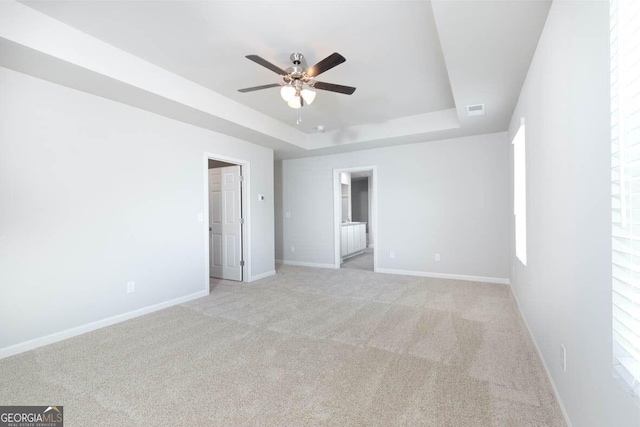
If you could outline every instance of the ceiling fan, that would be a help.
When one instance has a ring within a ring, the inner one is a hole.
[[[281,87],[281,95],[291,108],[298,109],[305,105],[309,105],[315,100],[316,92],[312,89],[317,89],[349,95],[353,94],[357,88],[346,86],[322,82],[315,80],[317,76],[346,61],[344,57],[338,53],[334,53],[311,67],[305,68],[305,59],[303,55],[299,53],[293,53],[289,56],[294,65],[284,70],[260,57],[256,55],[247,55],[246,58],[278,74],[282,77],[284,83],[277,83],[241,89],[237,90],[242,93],[277,87]]]

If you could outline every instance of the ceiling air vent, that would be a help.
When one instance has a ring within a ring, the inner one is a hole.
[[[484,104],[478,104],[474,105],[470,105],[466,107],[467,113],[469,117],[474,116],[483,116],[485,113],[485,108]]]

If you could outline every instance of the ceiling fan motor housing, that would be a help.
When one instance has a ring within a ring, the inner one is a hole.
[[[311,83],[312,79],[304,74],[306,67],[304,55],[300,53],[293,53],[289,56],[294,65],[286,69],[287,75],[282,77],[286,84],[291,84],[295,86],[299,86],[298,89],[300,89],[303,83],[307,84]]]
[[[285,71],[294,78],[301,78],[305,69],[299,65],[294,65],[294,66],[287,68]]]

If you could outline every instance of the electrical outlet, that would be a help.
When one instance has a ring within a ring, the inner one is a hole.
[[[566,356],[566,349],[563,344],[560,347],[561,352],[560,357],[561,355],[561,359],[560,360],[562,369],[566,372],[567,369],[566,364],[567,363]]]
[[[392,250],[389,254],[389,258],[394,259],[395,257],[395,252],[393,251]]]
[[[291,252],[295,252],[295,247],[293,246],[291,246]]]
[[[131,282],[127,282],[127,293],[131,293],[135,292],[135,282],[133,281],[129,281]]]
[[[438,262],[439,262],[441,258],[440,253],[436,253],[435,256],[435,261]]]
[[[285,214],[285,218],[289,218],[287,219],[291,218],[291,214],[290,212],[286,212]]]

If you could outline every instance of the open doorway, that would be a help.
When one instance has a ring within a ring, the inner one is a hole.
[[[244,262],[248,259],[248,193],[248,162],[226,158],[220,158],[207,155],[206,159],[207,175],[207,253],[208,273],[210,280],[220,279],[238,281],[249,281],[248,265]]]
[[[335,221],[336,257],[335,264],[336,268],[340,268],[375,271],[377,264],[374,243],[377,238],[376,227],[376,197],[375,167],[360,167],[362,168],[338,169],[334,170]]]

